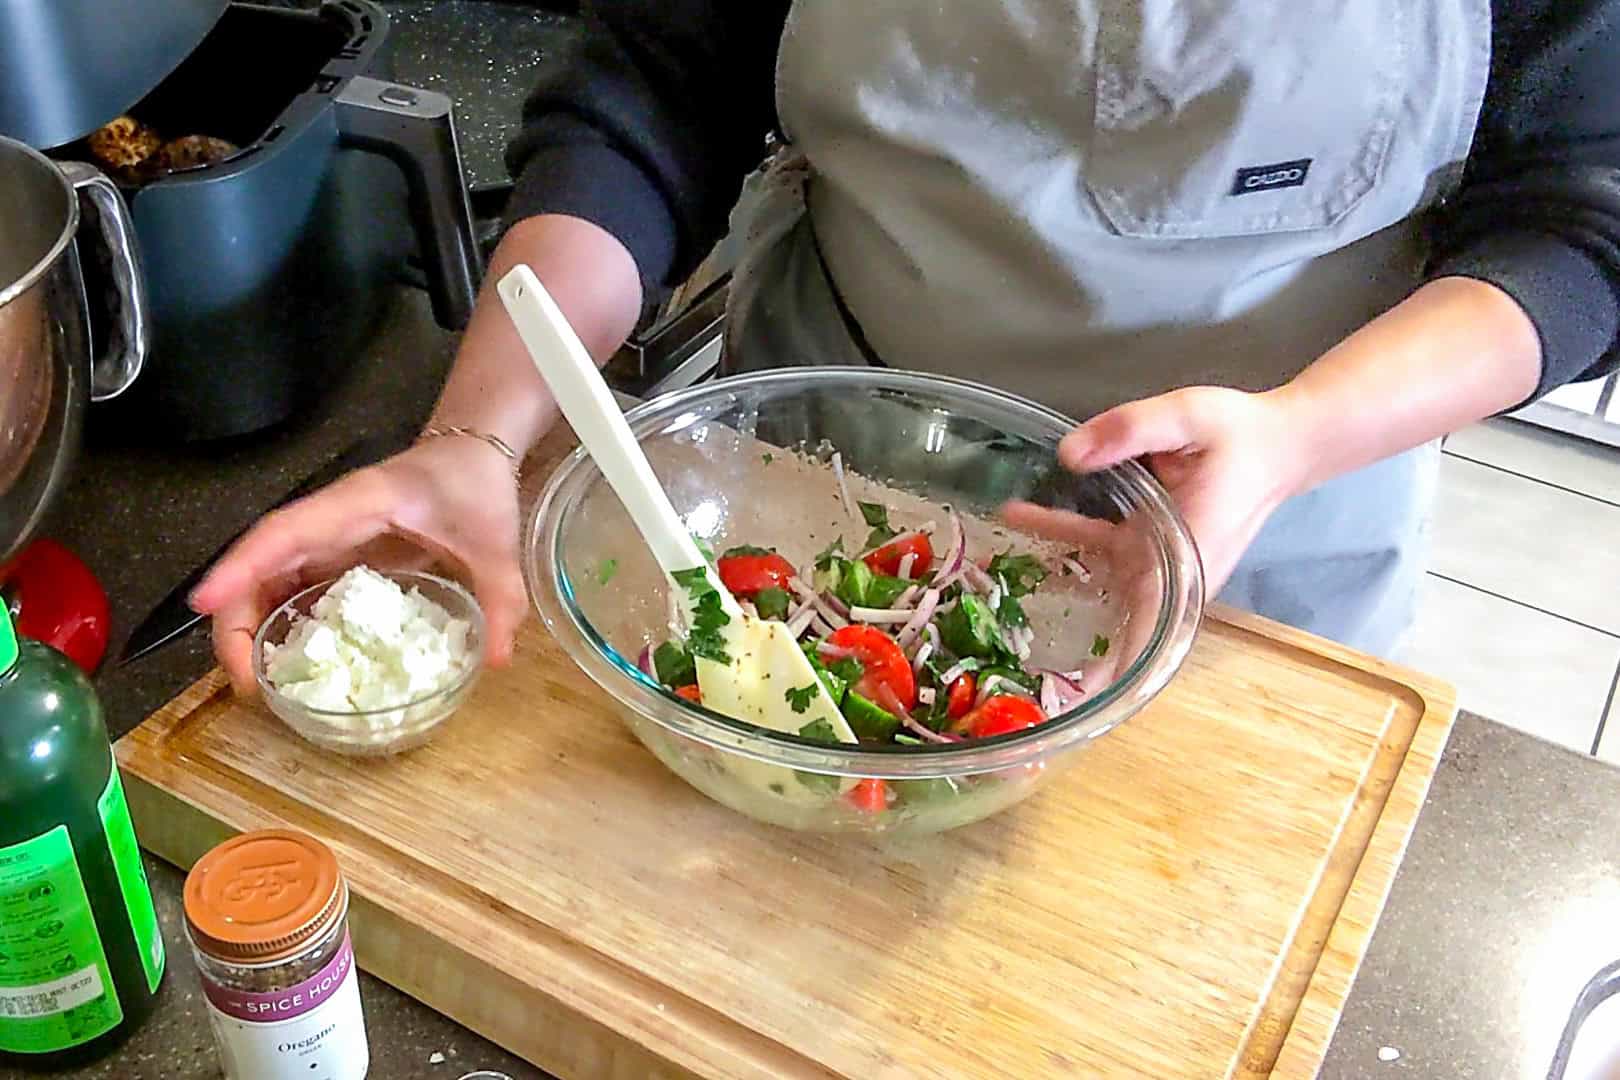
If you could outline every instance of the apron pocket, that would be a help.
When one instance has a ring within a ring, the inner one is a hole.
[[[1114,229],[1121,235],[1152,238],[1211,238],[1330,228],[1350,213],[1375,187],[1387,156],[1398,115],[1408,27],[1401,0],[1237,0],[1100,0],[1097,41],[1094,132],[1085,167],[1086,186]]]

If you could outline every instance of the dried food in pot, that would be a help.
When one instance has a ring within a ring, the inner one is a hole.
[[[160,151],[163,145],[162,137],[153,129],[126,115],[114,119],[90,135],[87,141],[91,154],[102,164],[119,174],[133,175]]]
[[[236,154],[240,148],[229,141],[205,135],[191,135],[171,140],[163,144],[151,164],[157,171],[164,172],[180,171],[214,164]]]

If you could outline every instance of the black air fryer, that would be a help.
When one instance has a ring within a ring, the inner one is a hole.
[[[58,158],[88,160],[113,174],[130,205],[149,286],[154,338],[146,371],[131,392],[102,408],[104,420],[162,438],[211,439],[257,431],[295,415],[340,376],[372,328],[413,251],[424,266],[438,323],[459,330],[469,318],[481,273],[449,100],[442,95],[378,80],[388,17],[368,0],[328,0],[314,11],[210,0],[158,0],[108,5],[102,0],[0,0],[0,131],[31,142]],[[162,152],[134,164],[139,155],[161,141]]]

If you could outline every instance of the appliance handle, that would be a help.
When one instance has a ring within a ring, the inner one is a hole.
[[[92,401],[107,401],[120,395],[131,386],[144,367],[151,345],[151,319],[146,280],[143,271],[133,221],[124,199],[112,181],[94,166],[74,160],[57,163],[83,202],[88,203],[110,262],[111,278],[116,295],[115,334],[105,350],[99,351],[92,363],[90,395]]]
[[[401,168],[408,182],[410,208],[424,262],[436,321],[447,329],[462,329],[470,319],[482,276],[482,270],[450,98],[442,94],[362,76],[352,77],[336,97],[338,127],[343,144],[388,156]]]

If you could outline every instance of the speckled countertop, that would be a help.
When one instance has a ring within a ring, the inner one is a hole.
[[[1620,949],[1620,772],[1473,716],[1460,717],[1321,1075],[1336,1080],[1397,1076],[1449,1080],[1543,1078],[1565,1016],[1582,984]],[[47,531],[85,556],[106,585],[113,603],[114,647],[179,578],[311,470],[359,434],[379,433],[405,440],[425,415],[452,355],[453,339],[433,325],[423,296],[402,290],[372,347],[318,409],[281,431],[222,447],[172,448],[93,445]],[[457,96],[470,172],[478,184],[503,178],[500,156],[526,86],[529,55],[562,41],[568,22],[533,5],[457,0],[394,0],[397,78]],[[111,1080],[208,1080],[220,1076],[178,920],[179,872],[153,864],[153,882],[172,960],[161,1009],[123,1050],[94,1067],[63,1075]],[[474,1069],[497,1069],[519,1080],[543,1075],[367,975],[362,985],[377,1079],[460,1076]],[[105,670],[97,681],[115,735],[127,730],[208,668],[206,637],[196,634],[137,665]]]

